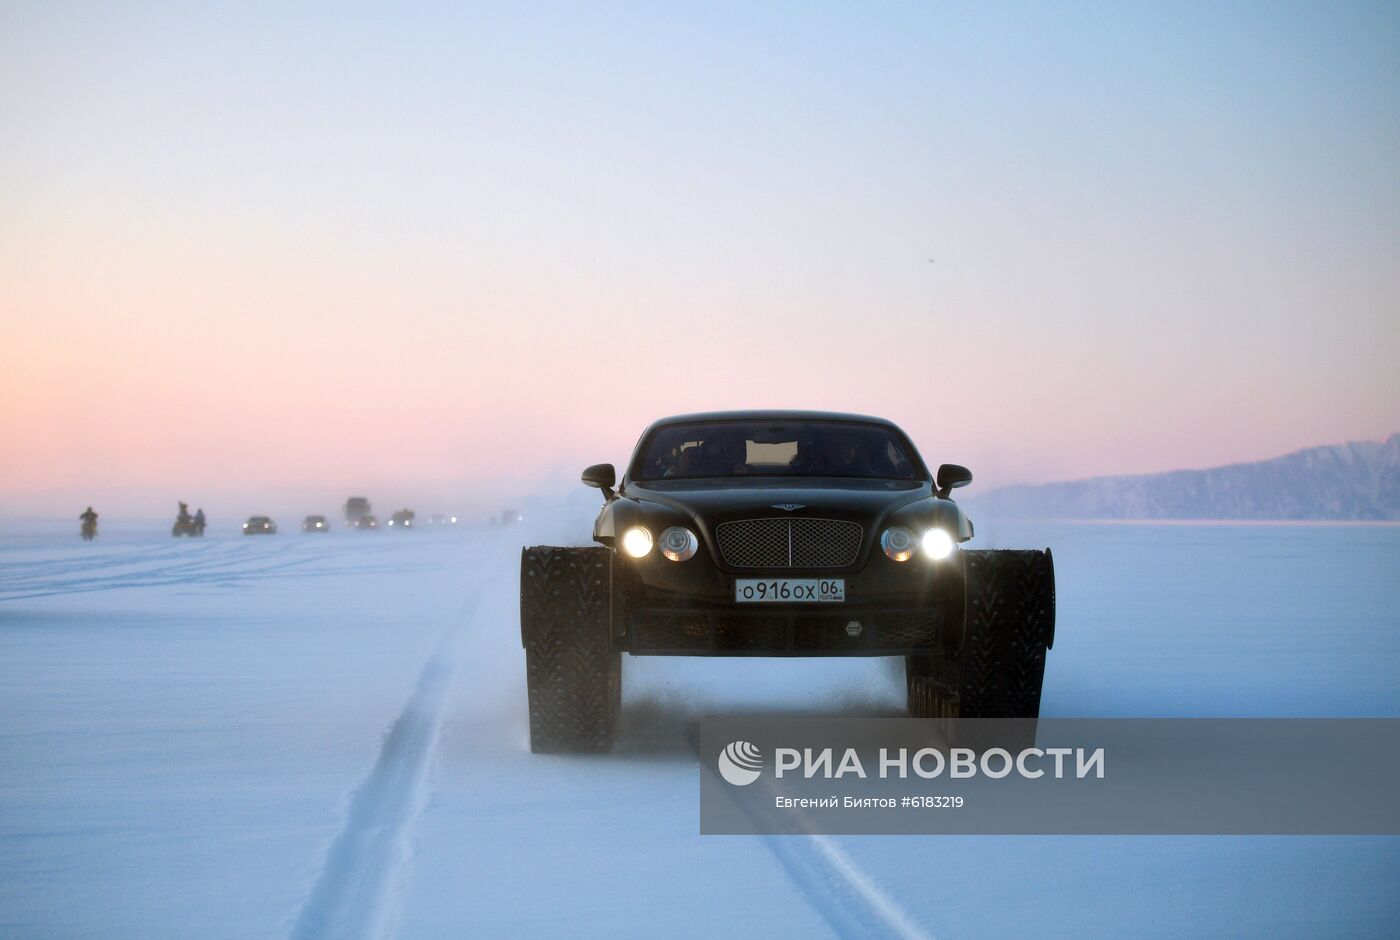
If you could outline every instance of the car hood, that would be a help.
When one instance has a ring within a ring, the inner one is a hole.
[[[868,524],[909,503],[932,497],[932,484],[926,481],[765,478],[630,482],[625,486],[625,495],[630,498],[662,504],[690,516],[706,528],[731,519],[782,516],[843,519]]]

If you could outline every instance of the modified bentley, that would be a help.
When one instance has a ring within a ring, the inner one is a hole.
[[[615,738],[621,699],[621,654],[728,656],[898,656],[904,659],[909,713],[954,724],[961,718],[1014,719],[1033,742],[1046,658],[1054,638],[1055,594],[1051,552],[965,549],[975,529],[950,492],[972,482],[969,469],[945,462],[932,474],[907,435],[888,420],[849,414],[790,411],[740,411],[685,415],[658,420],[644,432],[620,481],[611,463],[588,467],[581,481],[601,491],[605,502],[595,522],[592,547],[527,546],[521,554],[521,634],[526,656],[531,745],[535,752],[606,751]]]

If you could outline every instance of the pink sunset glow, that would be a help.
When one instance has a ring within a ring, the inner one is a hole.
[[[55,514],[106,495],[111,513],[161,511],[182,492],[237,503],[258,490],[403,492],[481,504],[572,482],[584,463],[624,460],[642,426],[662,414],[732,407],[807,407],[882,414],[904,425],[929,460],[968,463],[981,486],[1219,464],[1400,430],[1400,228],[1400,65],[1385,44],[1350,59],[1301,27],[1285,38],[1311,51],[1300,78],[1237,32],[1199,53],[1231,69],[1166,80],[1150,55],[1106,90],[1092,60],[1064,69],[1075,40],[1006,36],[980,59],[943,46],[939,28],[889,37],[878,67],[846,73],[843,54],[873,38],[807,24],[776,50],[759,44],[763,23],[737,24],[720,57],[683,22],[441,22],[404,25],[292,22],[277,40],[213,18],[172,25],[160,13],[105,11],[108,22],[39,7],[11,16],[0,46],[0,316],[4,324],[0,513]],[[1282,79],[1325,83],[1317,94],[1297,96]],[[558,45],[581,29],[599,41]]]

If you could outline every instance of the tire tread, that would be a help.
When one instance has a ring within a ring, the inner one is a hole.
[[[525,649],[531,750],[538,753],[607,751],[613,744],[620,705],[621,655],[610,647],[610,621],[611,553],[607,548],[533,546],[521,550],[521,639]]]
[[[967,590],[966,625],[962,649],[941,657],[911,656],[906,658],[908,709],[912,716],[940,721],[951,738],[957,735],[959,718],[1016,719],[1008,725],[1018,743],[1033,743],[1039,714],[1047,648],[1053,638],[1055,607],[1053,562],[1049,550],[964,551]]]

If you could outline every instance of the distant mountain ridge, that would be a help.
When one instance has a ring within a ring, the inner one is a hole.
[[[969,501],[969,507],[1001,515],[1028,518],[1287,520],[1400,520],[1400,436],[1399,432],[1382,441],[1364,441],[1310,448],[1272,459],[1199,470],[1181,470],[1154,474],[1100,477],[1071,482],[1003,487]]]

